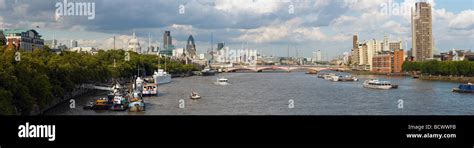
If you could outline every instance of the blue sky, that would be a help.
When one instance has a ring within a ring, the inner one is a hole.
[[[290,45],[290,55],[294,57],[297,49],[299,56],[310,57],[312,52],[319,50],[331,57],[350,51],[352,34],[359,34],[361,40],[377,39],[382,40],[385,34],[392,40],[407,40],[409,49],[411,40],[410,17],[409,13],[401,14],[383,13],[383,5],[398,5],[411,7],[413,3],[420,0],[275,0],[69,0],[69,2],[90,2],[95,4],[95,18],[90,20],[85,16],[64,16],[58,17],[54,14],[57,10],[56,4],[63,0],[0,0],[0,28],[35,28],[39,26],[39,32],[47,39],[55,38],[66,45],[71,39],[78,40],[81,46],[93,46],[101,48],[111,48],[113,44],[112,36],[116,36],[117,48],[124,47],[134,31],[140,39],[141,46],[146,46],[148,41],[148,34],[152,35],[153,44],[161,44],[162,37],[164,30],[171,30],[174,44],[179,48],[183,48],[188,36],[192,34],[196,41],[198,52],[206,52],[210,47],[210,33],[214,34],[214,43],[222,41],[232,49],[237,49],[243,46],[259,50],[267,55],[286,56],[288,45]],[[433,28],[437,53],[454,48],[472,50],[474,46],[474,0],[428,0],[433,6]],[[184,6],[185,14],[179,14],[180,5]],[[289,14],[290,4],[294,9],[293,14]]]

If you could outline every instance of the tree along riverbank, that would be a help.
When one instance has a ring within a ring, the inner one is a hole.
[[[122,50],[113,50],[105,51],[101,50],[95,55],[84,53],[68,52],[66,51],[59,54],[54,53],[47,47],[43,50],[35,50],[32,52],[27,52],[19,51],[19,56],[16,51],[0,45],[0,115],[23,115],[36,114],[49,108],[60,102],[70,99],[70,97],[80,95],[82,91],[77,91],[77,86],[84,84],[108,83],[111,79],[130,78],[140,73],[140,75],[152,75],[154,70],[161,68],[165,68],[172,74],[188,73],[192,71],[201,69],[198,65],[184,64],[179,61],[173,60],[152,55],[143,55],[132,52],[126,52]]]
[[[470,82],[474,82],[474,61],[442,61],[430,60],[432,61],[417,62],[413,62],[405,61],[402,66],[403,71],[411,74],[411,75],[419,77],[421,79],[426,80],[445,81],[465,83]]]

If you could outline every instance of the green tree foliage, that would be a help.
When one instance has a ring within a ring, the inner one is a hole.
[[[14,61],[15,50],[0,45],[0,115],[25,114],[30,114],[35,105],[42,109],[50,105],[52,102],[70,92],[79,85],[89,83],[107,82],[113,78],[129,78],[136,75],[139,71],[141,75],[152,75],[154,70],[160,67],[164,69],[165,61],[167,70],[177,74],[200,69],[196,66],[192,65],[186,65],[168,58],[161,58],[155,55],[140,55],[134,52],[129,52],[130,60],[126,62],[125,58],[126,52],[122,50],[99,51],[97,54],[93,55],[85,53],[67,52],[63,52],[60,54],[53,53],[47,46],[44,50],[35,50],[32,52],[21,52],[21,61]]]
[[[446,76],[450,75],[457,76],[474,76],[474,62],[472,61],[439,61],[431,60],[433,61],[419,62],[413,62],[405,61],[402,66],[402,69],[407,72],[415,71],[419,71],[424,74],[438,75],[442,75]]]

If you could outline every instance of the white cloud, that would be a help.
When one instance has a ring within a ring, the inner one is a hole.
[[[195,35],[197,34],[195,30],[192,25],[184,25],[175,24],[171,25],[171,28],[175,29],[173,30],[178,30],[182,33]]]
[[[455,29],[474,29],[474,11],[472,10],[466,10],[461,12],[459,12],[461,13],[455,16],[449,23],[449,27]]]
[[[323,32],[320,27],[306,27],[302,26],[303,19],[299,18],[295,18],[284,23],[276,24],[271,25],[248,30],[242,30],[244,35],[239,36],[235,41],[258,43],[263,43],[283,41],[283,42],[292,41],[298,42],[317,41],[343,41],[349,39],[350,37],[343,34],[337,34],[333,36],[328,35]]]
[[[6,8],[6,4],[5,0],[0,0],[0,9],[5,9]]]
[[[338,32],[347,32],[351,33],[368,32],[380,32],[381,25],[386,22],[389,18],[385,15],[377,12],[369,12],[365,13],[365,12],[358,16],[359,17],[352,16],[342,15],[334,20],[330,23],[330,27],[334,30]]]
[[[380,5],[387,2],[387,0],[344,0],[344,5],[352,10],[356,11],[371,12],[378,12],[380,8]]]
[[[255,29],[244,30],[240,30],[242,31],[242,35],[241,35],[234,40],[242,42],[247,42],[260,43],[277,41],[286,38],[290,32],[290,29],[292,29],[292,27],[300,25],[302,22],[302,20],[297,18],[293,19],[281,24],[277,24],[277,23],[267,26],[260,27]]]
[[[437,19],[447,20],[451,19],[455,17],[454,13],[446,11],[447,10],[443,8],[441,9],[435,9],[433,12],[434,18]]]
[[[406,34],[410,32],[410,28],[409,27],[405,27],[403,26],[399,23],[395,21],[389,21],[385,23],[381,26],[385,29],[383,30],[391,30],[392,33],[400,35]]]
[[[350,16],[342,15],[332,21],[330,24],[330,26],[334,27],[335,29],[339,29],[345,26],[347,26],[354,25],[352,24],[358,20],[356,17]]]
[[[267,13],[271,13],[275,11],[280,8],[282,3],[278,2],[279,1],[261,0],[218,0],[216,1],[215,2],[215,8],[219,10],[226,11],[224,12],[237,13],[242,11],[249,12],[253,12],[261,14]]]
[[[132,38],[132,36],[126,35],[119,35],[115,37],[115,48],[118,49],[126,49],[128,45],[128,41]],[[102,44],[93,46],[98,47],[102,49],[113,49],[114,45],[114,39],[113,36],[102,41]],[[79,41],[79,44],[82,46],[83,43]],[[144,43],[139,41],[141,45]],[[143,45],[140,46],[142,46],[143,49]],[[93,43],[95,42],[91,42]],[[94,44],[90,44],[92,45]]]
[[[18,4],[13,7],[13,11],[12,14],[14,14],[18,16],[22,16],[24,17],[28,15],[28,10],[30,6],[29,4]]]

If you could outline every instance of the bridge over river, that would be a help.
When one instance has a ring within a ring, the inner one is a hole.
[[[263,66],[236,66],[228,68],[224,68],[223,71],[226,72],[246,71],[260,72],[265,71],[284,71],[288,72],[304,70],[309,71],[318,71],[327,70],[344,71],[349,69],[337,66],[327,66],[307,65],[292,65],[288,66],[282,65],[277,65],[279,66],[273,65],[265,66],[261,65]]]

